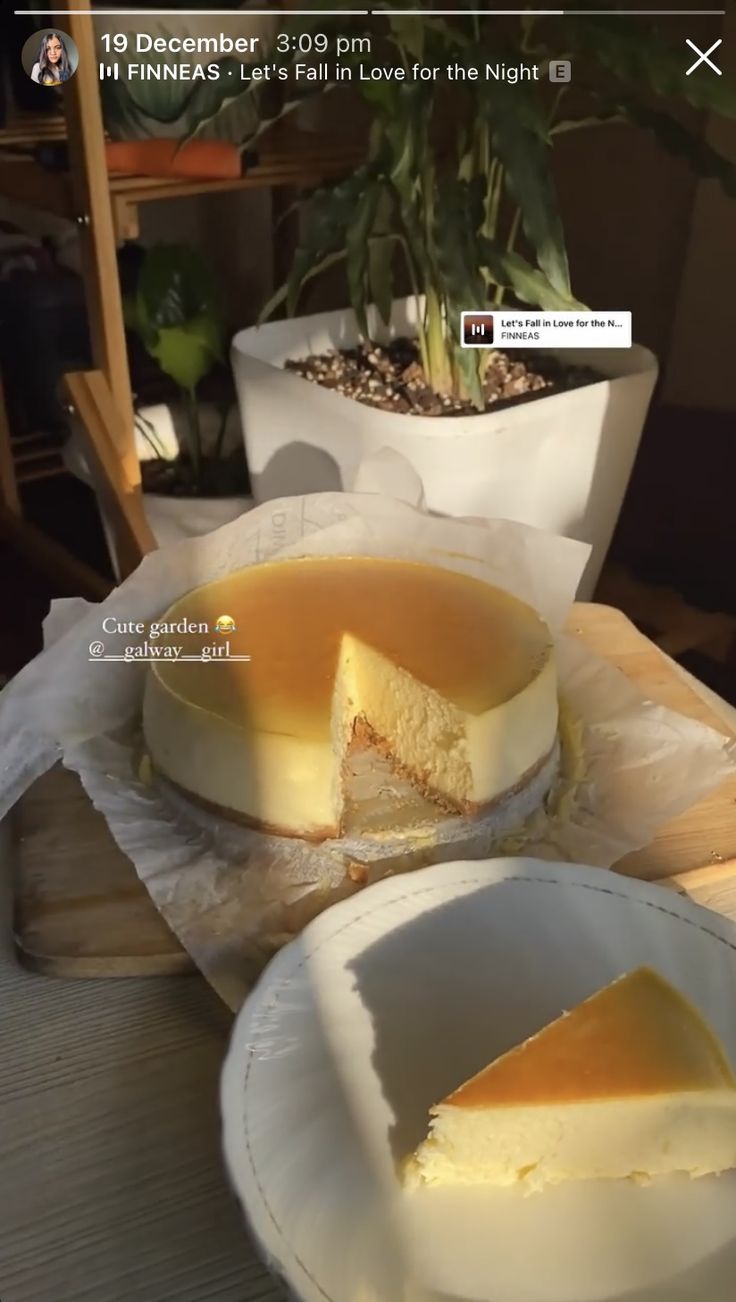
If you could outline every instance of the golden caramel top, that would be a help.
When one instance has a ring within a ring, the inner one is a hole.
[[[183,698],[225,718],[267,731],[314,737],[329,737],[332,688],[343,634],[350,633],[469,713],[479,714],[507,700],[525,688],[546,664],[551,651],[550,631],[536,613],[520,600],[480,580],[429,564],[373,557],[308,557],[251,566],[186,594],[158,622],[172,624],[184,619],[213,628],[220,617],[229,616],[236,632],[201,634],[168,633],[158,638],[158,644],[184,645],[186,654],[196,654],[201,645],[229,641],[231,653],[251,656],[250,662],[229,663],[161,662],[153,668],[161,681]]]
[[[717,1038],[691,1004],[655,971],[642,967],[605,988],[522,1044],[495,1061],[443,1101],[446,1105],[471,1108],[577,1102],[714,1088],[736,1088],[736,1081]]]

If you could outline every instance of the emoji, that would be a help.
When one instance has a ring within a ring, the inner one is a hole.
[[[233,634],[236,630],[236,626],[234,620],[228,615],[222,615],[215,620],[214,631],[220,634]]]

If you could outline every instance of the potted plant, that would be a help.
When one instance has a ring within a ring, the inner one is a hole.
[[[314,192],[305,200],[301,238],[287,283],[266,307],[264,318],[283,302],[292,317],[304,285],[328,266],[344,264],[351,309],[277,322],[241,331],[232,343],[232,357],[253,490],[259,501],[288,492],[349,487],[363,454],[387,445],[404,454],[421,475],[429,508],[452,514],[507,516],[590,541],[594,549],[581,592],[591,593],[621,505],[657,374],[656,358],[645,348],[565,354],[551,361],[531,353],[526,363],[460,347],[459,324],[461,310],[514,303],[546,308],[580,307],[571,290],[563,232],[550,173],[553,142],[563,132],[620,120],[654,131],[666,149],[685,155],[698,170],[734,186],[736,170],[651,99],[675,93],[696,106],[736,112],[733,89],[688,78],[681,57],[648,28],[601,16],[567,17],[554,25],[528,14],[519,20],[517,41],[502,48],[495,25],[493,54],[484,47],[477,17],[380,17],[405,80],[358,82],[373,119],[364,165],[355,174]],[[539,68],[539,80],[511,84],[484,76],[486,62],[517,64],[519,53]],[[411,75],[416,64],[445,66],[450,62],[480,75],[456,81],[452,98],[441,78],[425,81]],[[575,61],[575,85],[550,83],[548,62],[565,56]],[[398,274],[412,291],[407,298],[394,296]],[[449,133],[439,129],[450,114],[455,125]]]
[[[247,466],[241,437],[226,439],[229,416],[236,413],[231,379],[224,364],[225,329],[217,286],[207,262],[193,247],[177,244],[158,244],[143,252],[132,291],[124,295],[125,324],[143,346],[143,356],[151,360],[155,396],[168,400],[155,406],[136,406],[136,438],[140,459],[145,512],[158,544],[208,532],[241,514],[250,504]],[[89,480],[78,447],[74,442],[67,458],[70,470]],[[132,367],[134,388],[140,367],[135,359]]]
[[[296,83],[290,71],[303,56],[298,38],[314,29],[338,30],[338,22],[332,14],[321,17],[317,9],[310,14],[266,12],[245,4],[225,18],[216,0],[211,0],[196,11],[196,15],[151,9],[151,17],[142,23],[140,12],[113,8],[93,9],[96,38],[120,65],[120,77],[101,80],[100,91],[105,128],[113,140],[167,137],[185,142],[193,138],[224,139],[237,145],[252,146],[262,134],[285,117],[296,114],[333,84]],[[208,65],[217,65],[217,76],[189,80],[176,77],[182,56],[178,42],[189,38],[213,40],[211,53],[191,56]],[[245,79],[243,65],[268,65],[270,76]],[[153,76],[129,76],[130,65],[151,65]],[[158,37],[167,42],[165,49],[147,48]],[[241,47],[230,49],[228,39],[241,41]],[[167,48],[170,38],[177,37],[175,49]],[[277,34],[285,40],[282,47],[276,43]],[[171,69],[171,75],[161,77],[161,71]]]
[[[92,5],[97,48],[109,52],[121,69],[119,78],[100,81],[100,90],[105,126],[113,139],[133,139],[149,137],[185,139],[196,132],[205,136],[227,138],[239,143],[243,136],[256,133],[259,118],[257,94],[234,94],[233,86],[242,89],[241,64],[260,61],[245,42],[232,51],[214,46],[211,54],[192,57],[192,62],[217,63],[219,75],[214,79],[178,79],[175,74],[161,79],[158,71],[163,67],[175,68],[183,59],[178,41],[211,37],[217,43],[221,34],[251,38],[258,49],[269,47],[278,22],[278,15],[249,14],[247,8],[229,23],[217,13],[222,6],[208,1],[198,6],[198,15],[152,9],[149,16],[116,7]],[[149,78],[129,75],[129,65],[151,65],[154,74]],[[226,108],[237,99],[234,121],[230,121]],[[172,37],[177,38],[174,50],[167,48]],[[158,39],[158,50],[151,44]]]

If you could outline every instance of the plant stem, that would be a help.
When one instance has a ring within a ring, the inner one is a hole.
[[[135,427],[139,430],[154,453],[157,458],[161,459],[163,456],[162,448],[157,438],[155,428],[152,422],[139,411],[136,411],[134,418]]]
[[[563,120],[550,127],[549,136],[556,136],[570,131],[615,124],[627,124],[631,120],[624,114],[613,114],[607,118],[597,117],[589,117],[576,120]]]
[[[512,220],[507,241],[507,251],[511,252],[514,249],[521,221],[521,210],[518,206]]]
[[[560,106],[565,93],[566,87],[561,85],[554,96],[548,117],[548,128],[551,128],[559,111]]]
[[[522,34],[521,46],[522,52],[527,53],[531,50],[530,42],[533,28],[536,22],[536,18],[532,15],[527,17],[521,24],[523,36]]]
[[[431,386],[437,394],[444,395],[452,392],[453,380],[447,340],[445,336],[445,328],[441,301],[434,285],[428,284],[426,288],[425,303],[425,313],[428,367],[427,374]]]
[[[446,326],[441,289],[442,279],[435,266],[433,236],[434,208],[436,180],[435,168],[430,164],[423,169],[421,184],[423,199],[422,220],[425,255],[424,275],[425,279],[425,300],[424,323],[427,356],[426,373],[431,387],[440,395],[452,393],[453,381],[449,342],[446,336]]]
[[[493,238],[497,229],[499,213],[504,181],[505,169],[498,159],[493,161],[497,163],[494,179],[494,190],[489,208],[489,218],[491,229],[491,238]]]
[[[521,210],[518,206],[513,217],[507,240],[506,247],[509,252],[513,251],[518,234],[519,228],[521,221]],[[494,303],[495,307],[500,307],[503,302],[505,292],[504,287],[499,285],[497,288]]]
[[[231,404],[226,401],[221,404],[220,413],[220,422],[214,446],[213,457],[214,461],[219,461],[222,451],[222,447],[226,430],[227,422],[231,406]]]
[[[190,452],[195,488],[200,489],[202,485],[202,457],[201,434],[199,415],[199,409],[195,389],[187,390],[187,405],[189,421],[190,445]]]
[[[397,237],[403,250],[413,296],[415,301],[417,328],[417,333],[421,363],[426,376],[429,376],[429,353],[422,309],[420,301],[420,291],[414,263],[407,238],[399,233]]]
[[[498,171],[500,165],[497,158],[495,156],[490,162],[488,172],[488,187],[484,207],[484,217],[483,234],[488,238],[493,239],[495,236],[495,227],[493,221],[493,214],[492,210]]]

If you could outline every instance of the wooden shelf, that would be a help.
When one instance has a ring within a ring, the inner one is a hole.
[[[279,186],[310,186],[354,168],[364,155],[363,141],[351,141],[280,127],[269,133],[258,143],[258,162],[241,177],[229,180],[203,180],[160,177],[111,175],[108,179],[115,233],[117,240],[136,239],[140,232],[140,204],[193,196]],[[64,138],[64,123],[44,120],[43,124],[15,125],[0,131],[0,189],[6,198],[27,206],[71,219],[77,218],[70,173],[43,170],[34,159],[3,152],[3,144],[22,145],[32,149],[34,145]]]
[[[0,130],[0,194],[19,205],[77,221],[93,363],[88,371],[65,374],[61,388],[76,414],[85,453],[98,494],[104,499],[109,516],[116,574],[124,579],[157,544],[144,513],[116,244],[139,235],[141,205],[184,197],[260,188],[283,189],[273,208],[287,206],[289,187],[316,186],[328,178],[352,172],[364,155],[364,141],[302,131],[281,123],[257,141],[257,163],[243,176],[225,181],[109,175],[90,0],[59,0],[60,23],[80,51],[77,72],[63,91],[63,116],[20,114]],[[22,519],[16,470],[0,385],[0,527],[46,566],[59,569],[58,549]],[[34,444],[24,446],[19,470],[25,481],[57,472],[58,462]],[[38,146],[67,141],[68,172],[43,168]],[[275,242],[274,255],[278,279],[288,242],[288,234]],[[85,593],[95,586],[77,567],[75,573]]]
[[[33,145],[53,140],[65,139],[66,127],[64,115],[60,112],[54,114],[14,113],[6,124],[0,128],[0,148],[4,145]]]
[[[59,217],[74,219],[76,215],[70,174],[43,170],[33,159],[27,159],[13,155],[3,154],[0,144],[0,191],[4,199]]]

